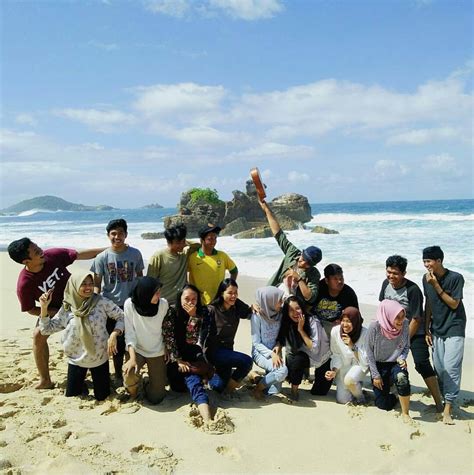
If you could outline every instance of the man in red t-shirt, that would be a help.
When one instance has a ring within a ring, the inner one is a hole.
[[[17,295],[20,302],[22,312],[27,312],[32,315],[40,316],[40,308],[37,304],[39,297],[49,289],[53,289],[52,302],[48,309],[49,315],[54,315],[62,305],[64,290],[70,274],[66,268],[76,260],[93,259],[104,248],[79,251],[73,249],[55,248],[44,251],[26,237],[12,242],[8,247],[9,256],[16,262],[26,266],[20,273],[17,283]],[[39,382],[34,388],[39,389],[49,389],[53,387],[49,372],[49,348],[47,342],[48,336],[42,336],[37,325],[33,334],[33,351],[40,378]]]

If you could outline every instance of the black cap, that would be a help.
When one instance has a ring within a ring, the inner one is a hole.
[[[206,226],[200,229],[199,233],[198,233],[200,238],[203,239],[205,238],[207,234],[212,233],[214,233],[219,234],[221,230],[221,227],[213,225],[208,223]]]

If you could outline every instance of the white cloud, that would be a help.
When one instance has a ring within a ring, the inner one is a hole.
[[[183,18],[191,15],[204,16],[213,16],[221,14],[237,19],[249,21],[271,18],[284,10],[283,3],[279,0],[178,0],[147,0],[145,3],[146,9],[154,13],[166,15],[178,18]]]
[[[289,145],[272,142],[266,142],[244,150],[233,153],[232,158],[248,158],[253,160],[256,159],[279,159],[283,158],[292,159],[308,158],[314,154],[314,148],[310,146],[300,145]]]
[[[162,14],[178,18],[181,18],[187,13],[191,10],[191,2],[188,0],[147,0],[145,3],[147,9],[153,13]]]
[[[118,50],[118,45],[114,43],[105,43],[93,40],[92,40],[87,43],[87,45],[109,52],[117,50]]]
[[[20,113],[22,114],[18,114],[15,118],[15,122],[21,125],[37,126],[37,121],[33,114],[25,113]]]
[[[71,108],[65,108],[67,109],[54,110],[53,113],[58,116],[77,121],[94,129],[103,132],[109,132],[114,130],[119,127],[133,124],[136,120],[131,114],[127,114],[118,110],[77,109]]]
[[[461,134],[458,129],[451,127],[438,127],[440,128],[422,129],[417,129],[399,133],[390,136],[387,140],[387,144],[392,145],[399,145],[403,144],[412,145],[419,145],[434,141],[454,139],[458,138]]]
[[[455,158],[448,154],[444,153],[442,154],[429,156],[423,160],[422,166],[424,170],[430,173],[437,174],[442,174],[446,176],[454,177],[458,177],[462,176],[462,172],[458,168],[458,166]]]
[[[403,164],[397,161],[391,160],[384,160],[379,160],[375,163],[374,170],[377,177],[383,179],[393,179],[398,178],[404,176],[408,173],[409,169]]]
[[[308,174],[299,172],[297,171],[290,171],[288,174],[288,179],[290,183],[305,183],[310,181],[310,177]]]
[[[246,20],[254,20],[270,18],[283,11],[284,9],[283,4],[278,0],[209,0],[210,7],[220,9],[228,15],[235,18]]]

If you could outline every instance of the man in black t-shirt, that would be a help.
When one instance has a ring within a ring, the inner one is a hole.
[[[353,289],[344,282],[343,270],[338,264],[328,264],[324,270],[324,278],[319,281],[319,291],[315,306],[313,308],[313,312],[321,322],[329,338],[333,326],[339,324],[343,309],[350,306],[358,308],[359,306],[357,297]]]

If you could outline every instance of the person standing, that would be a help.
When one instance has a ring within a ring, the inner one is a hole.
[[[79,251],[74,249],[58,248],[52,248],[44,251],[27,237],[9,243],[8,250],[10,258],[14,261],[25,266],[19,275],[17,283],[17,294],[21,307],[21,311],[39,317],[41,312],[41,307],[37,303],[43,294],[51,290],[51,299],[47,311],[50,316],[56,315],[62,305],[66,284],[71,274],[67,268],[76,260],[82,260],[93,259],[104,248]],[[52,389],[54,385],[51,380],[49,369],[49,347],[47,341],[49,335],[42,335],[37,322],[33,335],[33,352],[40,379],[35,386],[36,389]]]
[[[466,314],[462,300],[463,296],[464,279],[462,275],[443,266],[444,254],[440,246],[431,246],[424,249],[422,255],[424,265],[428,272],[423,276],[423,288],[426,299],[425,314],[426,343],[433,348],[433,359],[435,370],[438,376],[440,388],[444,399],[443,422],[449,425],[455,424],[452,418],[452,407],[458,396],[460,390],[466,321]]]

